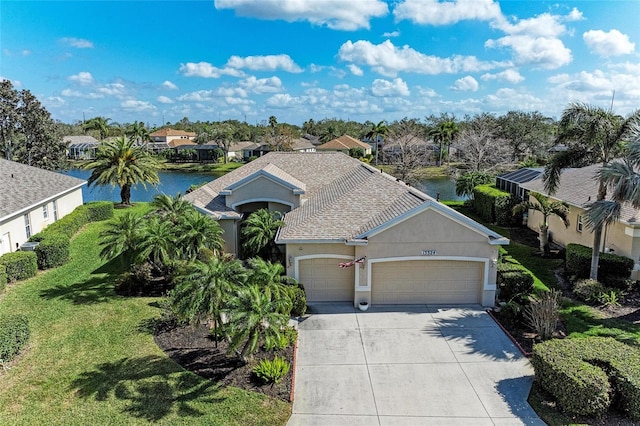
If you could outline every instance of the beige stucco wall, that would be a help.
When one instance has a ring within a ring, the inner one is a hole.
[[[263,176],[261,176],[240,187],[233,190],[232,194],[226,196],[226,205],[231,208],[236,205],[249,201],[278,201],[286,204],[293,205],[292,209],[298,207],[300,202],[300,196],[293,194],[292,188],[288,188]]]
[[[296,277],[295,264],[295,258],[300,257],[304,257],[314,255],[335,255],[348,256],[353,258],[355,251],[353,246],[348,246],[343,243],[328,243],[324,244],[290,244],[286,245],[286,258],[287,276]]]
[[[224,244],[223,249],[225,253],[233,255],[237,257],[237,236],[238,238],[237,227],[238,221],[229,219],[222,219],[218,221],[218,222],[224,232],[222,236],[224,240]]]
[[[56,202],[58,219],[59,219],[70,213],[77,207],[83,204],[81,187],[77,189],[64,195],[48,201],[34,205],[28,211],[22,212],[17,215],[4,220],[0,225],[0,254],[16,250],[16,244],[20,245],[28,241],[26,231],[24,215],[28,213],[31,227],[31,236],[41,231],[54,221],[54,212],[53,203]],[[47,206],[48,217],[44,218],[43,207]]]

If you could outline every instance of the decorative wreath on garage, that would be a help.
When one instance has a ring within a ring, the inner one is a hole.
[[[341,268],[346,268],[354,266],[356,264],[364,264],[365,260],[366,260],[366,256],[364,256],[362,257],[357,259],[351,260],[353,261],[339,263],[338,266]]]

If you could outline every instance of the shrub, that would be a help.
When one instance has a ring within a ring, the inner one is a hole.
[[[0,360],[7,362],[14,358],[26,344],[30,335],[30,330],[27,317],[23,315],[8,315],[4,316],[0,316]]]
[[[534,346],[531,361],[534,367],[536,379],[542,387],[555,397],[560,407],[573,414],[600,416],[607,411],[613,400],[619,399],[618,407],[636,421],[640,421],[640,350],[617,341],[612,338],[592,337],[581,339],[554,339]]]
[[[307,307],[306,302],[306,295],[303,285],[291,287],[289,295],[291,299],[292,305],[291,316],[303,316],[306,312]]]
[[[529,324],[538,334],[541,340],[545,340],[550,339],[556,328],[560,310],[559,299],[562,293],[557,290],[551,290],[537,297],[530,297],[530,303],[526,308],[523,315]]]
[[[294,327],[287,326],[281,333],[279,339],[268,339],[265,343],[265,349],[269,351],[275,351],[287,348],[294,344],[297,339],[297,332]]]
[[[66,236],[58,234],[53,234],[45,236],[41,241],[39,245],[34,249],[37,257],[37,264],[38,268],[43,270],[63,265],[69,260],[70,252],[70,241]]]
[[[635,262],[632,259],[610,253],[601,253],[598,268],[598,276],[605,284],[607,279],[624,278],[629,278]],[[566,265],[568,273],[579,278],[586,278],[590,276],[590,271],[592,252],[591,248],[578,244],[568,244],[566,248]]]
[[[473,192],[474,204],[474,208],[484,221],[491,223],[496,223],[502,226],[508,226],[514,223],[514,219],[512,213],[514,202],[510,193],[497,189],[494,184],[489,184],[485,185],[479,185],[474,188]]]
[[[581,279],[576,282],[573,289],[574,294],[580,299],[584,301],[593,301],[597,300],[599,296],[605,289],[603,285],[598,281],[590,279]]]
[[[114,207],[113,202],[107,201],[101,201],[97,202],[91,202],[86,204],[85,206],[87,213],[88,221],[93,222],[107,220],[114,216]]]
[[[254,374],[265,383],[273,384],[277,383],[288,374],[290,367],[290,363],[283,358],[276,355],[273,360],[262,360],[253,370]]]
[[[497,280],[497,284],[499,288],[499,299],[507,302],[520,295],[529,295],[533,290],[533,285],[534,281],[533,277],[527,269],[518,262],[509,257],[505,257],[502,262],[498,264]]]
[[[37,272],[37,257],[35,252],[31,251],[18,251],[16,252],[6,253],[0,257],[0,264],[4,265],[5,267],[8,282],[13,282],[26,279],[35,276]]]
[[[83,205],[78,207],[73,211],[50,225],[42,232],[45,236],[54,233],[63,234],[69,239],[75,235],[81,228],[89,222],[89,216],[87,206]]]
[[[598,295],[598,300],[605,308],[616,307],[620,306],[621,297],[618,291],[614,289],[607,289]]]
[[[7,279],[6,267],[2,264],[0,264],[0,292],[1,294],[6,285],[8,280]]]

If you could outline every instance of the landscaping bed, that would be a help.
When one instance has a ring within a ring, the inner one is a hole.
[[[207,325],[192,326],[188,325],[182,325],[156,332],[154,337],[157,344],[169,357],[184,368],[204,378],[210,379],[225,386],[229,385],[254,392],[259,392],[289,403],[292,389],[294,346],[282,350],[268,351],[261,348],[253,357],[248,364],[244,364],[237,356],[227,356],[228,345],[226,340],[222,339],[216,343]],[[282,357],[290,363],[291,367],[288,374],[278,383],[273,385],[263,383],[253,375],[253,369],[262,359],[273,359],[276,355]]]

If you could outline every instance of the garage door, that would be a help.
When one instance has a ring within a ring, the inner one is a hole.
[[[308,302],[341,301],[353,301],[354,297],[355,267],[347,268],[341,268],[337,265],[345,260],[331,258],[319,258],[299,261],[299,280],[305,287]]]
[[[484,263],[459,261],[418,260],[414,261],[405,261],[376,263],[372,264],[372,304],[448,303],[454,304],[473,303],[480,303]]]

